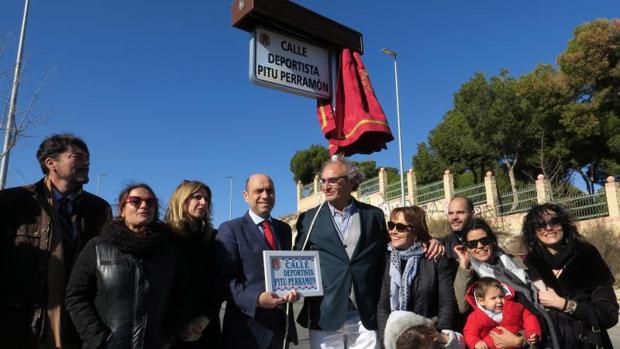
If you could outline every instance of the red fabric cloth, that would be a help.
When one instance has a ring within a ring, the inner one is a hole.
[[[494,344],[489,334],[495,327],[500,326],[504,327],[514,334],[524,329],[524,334],[527,339],[533,333],[537,334],[540,340],[542,333],[539,322],[535,315],[513,299],[514,290],[507,285],[503,285],[510,290],[511,294],[505,297],[502,312],[502,321],[499,323],[493,320],[477,306],[473,295],[475,284],[468,289],[466,298],[474,310],[468,317],[463,332],[465,342],[468,348],[474,348],[476,343],[483,340],[490,349],[498,348]]]
[[[386,143],[394,139],[381,106],[374,92],[366,69],[359,54],[343,48],[341,55],[336,90],[336,110],[334,114],[330,100],[317,100],[317,116],[322,131],[329,142],[329,148],[330,154],[343,153],[348,156],[358,153],[363,154],[369,154],[386,148]]]
[[[267,221],[269,220],[265,220],[261,222],[263,229],[264,234],[267,244],[271,250],[276,250],[277,248],[277,244],[269,222]]]

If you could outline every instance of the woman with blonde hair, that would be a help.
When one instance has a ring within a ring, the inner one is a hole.
[[[190,315],[181,338],[184,342],[176,344],[180,348],[217,348],[220,337],[219,312],[222,296],[220,284],[216,279],[213,254],[213,243],[216,231],[212,227],[211,216],[212,208],[210,188],[204,183],[194,180],[190,181],[184,180],[176,189],[169,201],[165,219],[177,238],[181,256],[184,256],[189,279]]]

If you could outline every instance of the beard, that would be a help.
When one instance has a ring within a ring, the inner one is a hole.
[[[83,185],[83,184],[87,184],[89,182],[89,178],[88,175],[80,177],[74,181],[76,182]]]
[[[89,182],[89,174],[88,170],[86,170],[63,175],[57,174],[58,178],[68,182],[69,183],[80,186]]]

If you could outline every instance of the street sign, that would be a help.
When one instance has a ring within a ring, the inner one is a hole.
[[[330,98],[332,91],[330,72],[330,62],[328,50],[291,36],[260,27],[256,27],[250,42],[250,64],[249,68],[250,80],[255,84],[313,98]]]

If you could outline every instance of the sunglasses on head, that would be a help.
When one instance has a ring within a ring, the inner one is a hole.
[[[480,245],[485,246],[492,244],[495,240],[491,237],[487,236],[486,237],[479,239],[466,241],[463,243],[465,247],[469,249],[473,249],[477,248],[478,244],[482,244]]]
[[[129,196],[125,202],[129,204],[134,207],[139,208],[142,204],[142,202],[145,202],[146,206],[149,207],[155,207],[156,205],[156,200],[153,198],[142,198],[138,196]]]
[[[396,223],[391,221],[388,221],[387,225],[389,230],[393,230],[394,228],[399,232],[410,232],[413,227],[409,225],[405,225],[400,223]]]
[[[537,229],[543,229],[547,227],[547,226],[556,227],[561,225],[561,220],[557,217],[552,217],[547,220],[542,220],[537,223],[535,227]]]

